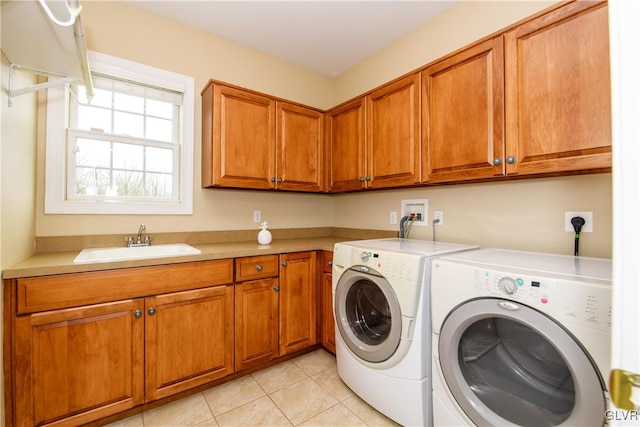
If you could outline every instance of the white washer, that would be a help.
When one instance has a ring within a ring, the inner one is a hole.
[[[418,426],[431,425],[430,340],[428,284],[431,258],[475,248],[475,246],[405,239],[378,239],[335,244],[333,260],[333,282],[334,314],[336,321],[336,357],[339,377],[361,398],[386,416],[405,426]]]
[[[479,250],[440,258],[432,264],[431,296],[433,367],[433,413],[435,425],[488,425],[603,426],[609,400],[606,385],[610,369],[611,289],[611,260],[492,249]]]

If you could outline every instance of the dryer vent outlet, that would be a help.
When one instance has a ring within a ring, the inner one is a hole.
[[[414,218],[413,226],[427,226],[428,222],[428,199],[408,199],[401,201],[401,217],[409,216]]]

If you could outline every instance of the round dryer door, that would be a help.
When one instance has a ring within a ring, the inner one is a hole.
[[[527,306],[500,299],[482,298],[463,303],[453,310],[444,321],[438,345],[440,363],[446,383],[459,406],[476,425],[495,425],[586,426],[603,424],[605,408],[604,382],[589,355],[565,328],[544,314]]]
[[[365,361],[375,363],[385,361],[393,355],[400,343],[402,322],[400,306],[393,290],[387,280],[376,271],[366,266],[354,266],[344,272],[336,286],[334,306],[337,327],[342,338],[353,354]]]

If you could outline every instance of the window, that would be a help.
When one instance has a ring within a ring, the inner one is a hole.
[[[191,214],[193,186],[193,120],[194,86],[193,78],[123,60],[90,51],[89,58],[94,86],[94,96],[88,100],[84,86],[68,88],[62,86],[49,88],[47,110],[47,139],[45,201],[45,213],[140,214]]]

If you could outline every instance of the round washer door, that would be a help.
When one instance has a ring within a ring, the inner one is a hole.
[[[394,291],[386,279],[375,270],[365,266],[353,266],[342,274],[336,286],[334,304],[334,309],[337,327],[342,338],[353,354],[365,361],[375,363],[384,361],[391,357],[397,349],[400,342],[402,321],[400,306]]]
[[[605,407],[604,383],[593,362],[582,346],[560,325],[546,315],[527,306],[501,299],[483,298],[463,303],[450,312],[442,325],[438,348],[441,368],[448,387],[460,407],[476,425],[528,425],[555,426],[559,425],[586,426],[603,424]]]

